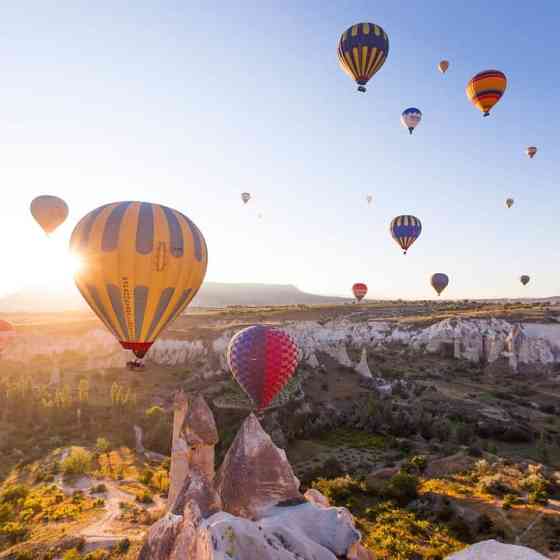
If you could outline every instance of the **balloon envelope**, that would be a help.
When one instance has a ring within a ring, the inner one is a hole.
[[[10,323],[8,321],[0,320],[0,352],[2,352],[13,340],[16,336],[16,331],[14,326]]]
[[[292,337],[282,330],[266,326],[256,325],[244,329],[235,334],[229,344],[227,351],[227,361],[233,376],[258,409],[266,408],[285,385],[294,373],[298,362],[298,348]]]
[[[532,159],[534,157],[538,150],[537,151],[537,147],[533,146],[529,146],[526,150],[527,155]]]
[[[47,195],[44,195],[34,198],[30,206],[30,210],[34,218],[48,235],[56,230],[66,219],[68,215],[68,207],[65,201],[58,197]]]
[[[507,208],[511,208],[512,207],[514,203],[514,199],[512,198],[508,198],[505,203]]]
[[[505,74],[497,70],[486,70],[475,75],[468,83],[466,87],[466,95],[474,106],[483,112],[483,116],[488,116],[491,109],[501,98],[507,87],[507,80]]]
[[[132,350],[139,359],[144,356],[154,341],[166,326],[184,310],[196,294],[203,281],[207,265],[207,250],[204,238],[194,223],[178,211],[161,205],[142,202],[118,202],[99,207],[82,218],[73,231],[70,243],[71,251],[79,257],[81,265],[75,276],[75,282],[85,300],[125,349]]]
[[[447,60],[443,60],[438,64],[438,68],[441,73],[445,73],[449,67],[449,63]]]
[[[449,282],[449,277],[444,273],[436,273],[431,276],[431,284],[438,294],[441,295],[441,293],[447,286]]]
[[[420,122],[422,118],[422,114],[420,110],[411,106],[410,108],[404,110],[401,115],[401,122],[404,127],[408,128],[410,135],[415,128]]]
[[[360,301],[364,298],[367,293],[368,289],[366,284],[362,283],[355,283],[352,288],[353,293],[355,297],[358,301]]]
[[[373,23],[358,23],[348,28],[340,37],[337,50],[338,59],[341,67],[358,85],[358,91],[365,92],[367,83],[385,62],[389,52],[389,40],[387,35],[381,27]]]
[[[373,196],[372,195],[368,195],[367,194],[366,199],[369,205],[370,204],[371,204],[373,200]]]
[[[529,283],[530,279],[531,278],[527,275],[522,275],[520,278],[520,280],[523,285],[527,285]]]
[[[246,192],[242,192],[244,193],[241,193],[241,197],[242,201],[246,204],[250,199],[251,197],[250,193]]]
[[[390,232],[393,238],[400,246],[403,250],[405,255],[410,247],[420,235],[422,230],[422,225],[419,219],[411,215],[403,215],[395,217],[391,222],[390,227]]]

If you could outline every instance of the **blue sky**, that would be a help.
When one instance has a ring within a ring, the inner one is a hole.
[[[4,242],[0,294],[26,285],[65,286],[72,282],[63,264],[68,238],[77,219],[96,206],[118,200],[135,199],[163,203],[183,211],[197,223],[207,239],[210,260],[207,280],[291,283],[311,292],[346,295],[355,280],[368,283],[371,297],[431,298],[430,273],[447,272],[451,279],[447,297],[505,297],[558,295],[560,271],[558,239],[559,185],[557,175],[560,81],[557,66],[560,7],[556,2],[381,2],[287,1],[279,2],[67,2],[22,2],[4,7],[0,27],[0,118],[0,182],[4,196],[0,211],[0,234]],[[391,39],[388,59],[362,96],[337,64],[336,45],[341,32],[359,20],[381,24]],[[508,91],[486,120],[468,101],[463,90],[471,75],[488,68],[499,68],[508,76]],[[39,193],[65,197],[72,211],[67,223],[48,241],[31,220],[27,205]],[[424,232],[405,258],[390,236],[387,227],[393,216],[410,212],[423,220]],[[400,113],[408,106],[418,106],[425,116],[412,137],[399,123]],[[435,68],[442,57],[451,61],[450,69],[443,77]],[[525,147],[534,144],[540,149],[533,161],[525,157]],[[243,207],[239,192],[248,190],[254,198]],[[504,209],[504,199],[511,194],[517,202],[511,210]],[[533,279],[524,289],[517,278],[525,272]],[[375,197],[371,208],[364,200],[369,192]]]

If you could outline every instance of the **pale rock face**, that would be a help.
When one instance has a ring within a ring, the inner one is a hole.
[[[253,413],[244,422],[226,455],[215,480],[216,489],[222,499],[225,511],[235,515],[252,519],[258,518],[269,508],[283,501],[302,498],[299,489],[299,481],[295,476],[284,451],[275,446],[268,434],[264,430]]]
[[[362,350],[360,362],[354,367],[355,371],[357,372],[362,376],[366,378],[371,378],[373,377],[368,364],[367,357],[367,351],[364,347]]]
[[[308,489],[304,495],[304,497],[307,501],[311,503],[317,507],[330,507],[330,503],[327,497],[325,497],[322,493],[315,489]]]
[[[546,557],[535,551],[526,547],[514,545],[509,545],[500,543],[494,540],[488,540],[473,545],[459,552],[447,557],[447,560],[546,560]]]

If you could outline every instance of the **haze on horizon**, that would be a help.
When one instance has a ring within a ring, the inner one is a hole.
[[[462,6],[433,0],[424,3],[356,1],[343,6],[313,0],[304,4],[289,0],[275,7],[247,1],[242,8],[224,3],[140,2],[132,8],[104,1],[53,6],[27,1],[4,7],[0,37],[3,76],[0,178],[5,196],[0,209],[0,231],[4,245],[0,295],[29,286],[62,289],[73,285],[65,251],[73,226],[88,211],[110,201],[132,199],[162,203],[185,212],[204,233],[209,251],[208,281],[292,284],[309,293],[349,296],[353,281],[369,284],[368,298],[436,298],[428,280],[432,272],[446,272],[452,281],[442,298],[542,297],[558,295],[559,264],[556,228],[560,199],[557,193],[558,111],[557,40],[560,6],[550,1],[519,5],[478,0]],[[391,43],[388,59],[362,96],[338,66],[335,46],[342,30],[361,20],[375,21],[387,31]],[[508,76],[508,90],[487,120],[469,104],[463,89],[473,73],[496,67]],[[29,216],[29,202],[40,193],[61,196],[71,206],[68,222],[48,240]],[[405,258],[387,231],[392,216],[415,213],[423,221],[423,234]],[[425,117],[412,137],[398,122],[402,109],[418,106]],[[443,57],[452,63],[444,77],[435,67]],[[533,161],[523,154],[529,144],[540,148]],[[240,191],[251,191],[253,198],[245,207],[240,200]],[[503,207],[507,195],[517,201],[510,211]],[[519,275],[530,274],[531,284],[521,287]],[[370,208],[364,198],[369,192],[375,197]]]

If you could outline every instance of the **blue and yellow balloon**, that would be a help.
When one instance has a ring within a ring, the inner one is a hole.
[[[407,251],[420,235],[422,230],[422,225],[419,219],[411,215],[401,215],[396,217],[391,221],[390,228],[390,232],[393,238],[403,250],[403,251],[406,256]]]
[[[337,52],[340,65],[345,72],[358,84],[358,91],[365,92],[367,83],[385,62],[389,52],[389,40],[387,34],[379,25],[372,23],[358,23],[348,28],[341,36],[339,40]]]

